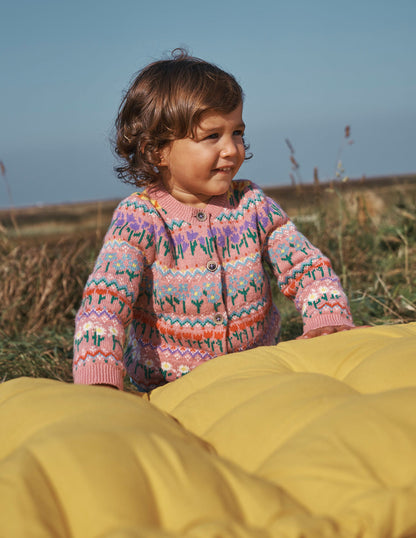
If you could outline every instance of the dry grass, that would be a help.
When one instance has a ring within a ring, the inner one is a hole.
[[[72,344],[74,317],[80,303],[83,287],[94,262],[99,246],[95,234],[81,238],[68,237],[57,240],[49,239],[37,244],[34,240],[10,240],[5,233],[0,231],[0,300],[2,307],[0,313],[0,381],[22,376],[55,378],[64,381],[71,381]]]
[[[22,334],[35,334],[46,327],[50,330],[57,330],[64,325],[72,323],[84,284],[93,263],[97,249],[95,239],[75,239],[71,237],[57,241],[47,241],[40,245],[32,244],[28,242],[12,242],[3,236],[0,246],[0,303],[2,307],[0,314],[0,331],[7,336]]]

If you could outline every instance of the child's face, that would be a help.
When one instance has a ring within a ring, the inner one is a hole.
[[[175,140],[162,149],[159,167],[164,185],[172,196],[183,203],[197,207],[203,207],[209,200],[213,196],[224,194],[228,189],[233,178],[238,171],[245,158],[245,152],[243,138],[245,125],[242,119],[242,103],[235,110],[227,114],[223,114],[212,111],[204,113],[193,138],[189,137]]]

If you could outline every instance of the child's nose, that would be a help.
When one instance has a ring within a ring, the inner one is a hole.
[[[220,153],[222,157],[227,157],[236,155],[238,153],[238,149],[237,145],[234,140],[230,139],[232,140],[226,141],[225,141]]]

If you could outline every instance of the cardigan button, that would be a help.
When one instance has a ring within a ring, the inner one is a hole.
[[[224,319],[222,314],[218,313],[217,312],[214,316],[214,323],[218,325],[223,323],[223,319]]]
[[[208,261],[206,265],[207,269],[211,272],[215,272],[217,270],[218,266],[218,265],[215,261],[211,260],[209,261]]]
[[[207,216],[205,212],[201,210],[196,213],[196,217],[200,222],[204,222],[207,218]]]

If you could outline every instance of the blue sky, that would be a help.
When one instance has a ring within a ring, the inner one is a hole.
[[[247,2],[231,0],[192,1],[74,0],[70,2],[62,0],[4,0],[1,7],[0,60],[0,159],[5,164],[14,206],[125,197],[133,188],[121,184],[113,172],[115,162],[109,141],[115,116],[123,93],[135,72],[175,47],[184,46],[193,54],[215,63],[236,76],[246,93],[244,116],[247,127],[247,137],[255,157],[243,165],[237,177],[247,177],[264,186],[290,184],[291,167],[285,138],[289,138],[294,148],[303,182],[312,182],[314,166],[318,167],[320,177],[325,180],[334,174],[339,150],[344,140],[344,126],[350,125],[353,144],[344,147],[341,157],[347,175],[354,177],[416,172],[416,0],[285,0]],[[9,200],[4,180],[0,176],[0,207],[8,207]]]

